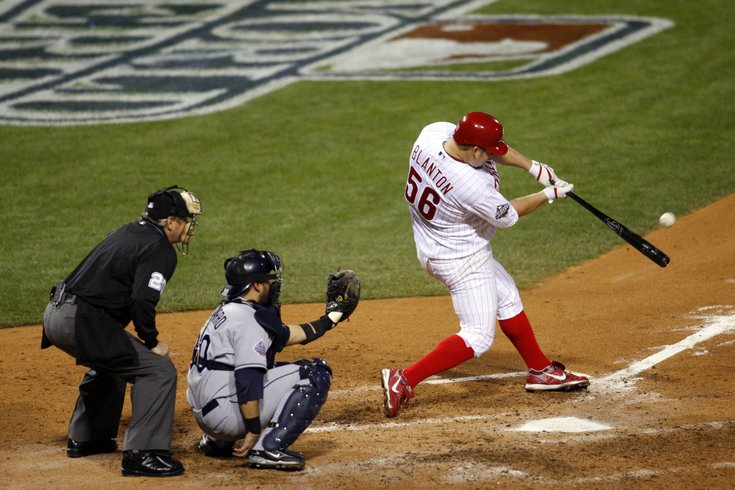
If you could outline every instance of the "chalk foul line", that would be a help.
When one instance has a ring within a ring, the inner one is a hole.
[[[686,350],[691,349],[698,344],[730,331],[735,331],[735,315],[711,316],[702,317],[705,321],[704,326],[698,331],[673,345],[664,346],[660,351],[642,360],[635,362],[628,367],[605,377],[598,379],[595,384],[608,389],[613,388],[619,389],[629,387],[629,383],[622,386],[625,381],[635,380],[637,375],[666,360]]]
[[[621,390],[630,390],[637,376],[644,371],[686,350],[691,349],[700,343],[729,332],[735,332],[735,314],[728,315],[711,315],[698,317],[705,321],[702,328],[693,334],[674,344],[665,346],[658,352],[644,359],[635,362],[626,368],[604,377],[596,379],[591,388],[596,391]],[[417,420],[405,422],[385,422],[364,424],[354,423],[347,424],[341,423],[331,423],[311,427],[304,431],[309,433],[330,432],[340,430],[366,430],[378,428],[404,427],[412,425],[431,424],[440,424],[466,421],[485,420],[498,417],[500,414],[488,414]],[[524,376],[526,372],[515,372],[454,378],[431,378],[422,384],[441,384],[488,380]],[[338,390],[329,393],[329,397],[351,395],[365,392],[382,390],[378,384]]]

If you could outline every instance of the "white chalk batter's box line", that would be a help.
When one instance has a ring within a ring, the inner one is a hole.
[[[491,380],[525,376],[528,373],[524,372],[497,373],[493,374],[472,376],[467,377],[449,378],[432,377],[422,383],[422,385],[437,385],[451,383]],[[331,398],[357,394],[361,393],[381,390],[382,388],[377,385],[369,385],[330,391],[328,396]]]
[[[700,316],[704,309],[700,308],[697,317],[703,320],[704,324],[700,330],[675,344],[665,346],[656,353],[608,376],[597,378],[591,386],[594,391],[607,394],[616,393],[621,393],[632,390],[634,382],[640,373],[684,351],[691,349],[700,343],[729,332],[735,332],[735,314],[719,316]],[[342,430],[366,430],[378,428],[402,427],[425,424],[441,424],[451,422],[485,420],[498,417],[498,413],[491,415],[474,415],[435,419],[419,420],[407,422],[393,422],[362,424],[348,424],[332,423],[324,425],[309,427],[306,431],[312,433]],[[526,372],[515,372],[457,378],[443,379],[429,379],[423,384],[435,384],[454,383],[524,376]],[[357,393],[382,390],[378,385],[358,387],[330,392],[330,397],[349,395]],[[732,305],[723,308],[731,309]]]

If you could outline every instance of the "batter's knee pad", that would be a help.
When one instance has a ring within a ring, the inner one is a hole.
[[[270,451],[279,450],[286,450],[310,424],[318,414],[321,408],[326,401],[331,382],[331,369],[326,362],[320,359],[315,358],[311,360],[302,360],[295,363],[301,366],[300,374],[303,381],[296,385],[291,392],[274,426],[264,437],[262,442],[265,449]]]

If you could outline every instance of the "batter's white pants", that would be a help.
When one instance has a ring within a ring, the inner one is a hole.
[[[463,259],[430,259],[419,252],[418,257],[423,268],[431,275],[443,283],[450,292],[454,308],[460,323],[460,330],[458,334],[473,350],[477,358],[489,350],[494,340],[496,328],[496,319],[510,319],[523,311],[523,305],[515,282],[502,265],[493,258],[491,249],[487,248],[479,251],[473,255]]]

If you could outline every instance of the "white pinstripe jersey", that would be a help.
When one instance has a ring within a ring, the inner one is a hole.
[[[422,130],[414,144],[409,160],[409,170],[405,192],[413,222],[413,231],[417,250],[427,257],[433,259],[457,259],[469,256],[481,249],[487,247],[497,228],[511,227],[518,219],[518,214],[505,197],[499,192],[500,182],[494,163],[488,163],[484,167],[477,169],[448,155],[443,147],[443,142],[452,138],[456,125],[445,122],[437,122],[427,126]]]

